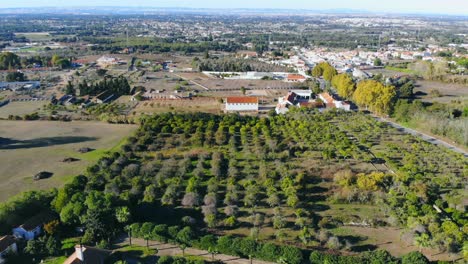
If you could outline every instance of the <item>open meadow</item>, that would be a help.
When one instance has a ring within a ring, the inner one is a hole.
[[[3,201],[14,195],[26,190],[45,189],[61,186],[72,177],[83,172],[85,168],[103,155],[107,151],[117,148],[122,143],[124,138],[132,133],[136,126],[132,125],[117,125],[94,122],[75,122],[29,121],[0,121],[0,201]],[[41,171],[45,171],[53,173],[52,177],[37,181],[33,181],[33,176]],[[80,154],[77,150],[84,147],[95,149],[87,153]],[[62,162],[67,158],[74,158],[78,160],[70,162]]]
[[[44,105],[45,105],[49,102],[43,101],[15,101],[7,104],[1,107],[0,108],[0,118],[6,119],[11,115],[23,116],[27,114],[30,114],[36,112],[40,112]]]

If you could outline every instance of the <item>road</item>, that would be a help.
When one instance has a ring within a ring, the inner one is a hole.
[[[445,147],[451,150],[462,154],[466,157],[468,157],[468,152],[464,150],[445,141],[443,141],[434,137],[421,132],[417,131],[413,129],[404,127],[386,118],[380,117],[373,115],[373,117],[377,120],[388,124],[399,130],[403,131],[412,135],[417,136],[430,143],[441,146]]]
[[[157,256],[182,256],[183,252],[177,245],[155,241],[149,240],[149,247],[152,249],[157,249],[158,251]],[[249,263],[258,264],[272,264],[274,263],[263,261],[253,259],[252,262],[248,259],[241,258],[237,256],[233,256],[221,254],[215,255],[215,260],[219,260],[224,263],[233,264],[251,264]],[[197,256],[202,257],[210,261],[212,260],[212,255],[207,251],[188,247],[184,250],[186,255]],[[146,240],[136,238],[132,238],[132,244],[140,246],[146,246]],[[129,242],[127,237],[121,239],[116,243],[120,246],[128,246]]]

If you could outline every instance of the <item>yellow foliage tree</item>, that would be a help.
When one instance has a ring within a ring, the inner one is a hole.
[[[333,87],[335,87],[338,94],[340,96],[344,98],[350,99],[352,96],[355,90],[355,84],[352,78],[347,74],[339,74],[333,77],[331,82]]]
[[[357,88],[353,95],[353,101],[360,106],[370,110],[379,114],[389,113],[393,102],[396,95],[396,90],[394,86],[385,86],[381,83],[377,81],[373,80],[365,80],[358,83]]]

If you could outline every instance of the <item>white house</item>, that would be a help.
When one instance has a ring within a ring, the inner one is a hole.
[[[258,111],[259,107],[258,97],[227,97],[226,99],[225,110],[228,111]]]
[[[334,108],[341,109],[346,111],[350,111],[351,110],[351,106],[349,103],[339,100],[337,100],[331,95],[327,92],[326,92],[319,94],[319,97],[323,102],[327,108]]]
[[[311,98],[311,91],[309,90],[291,90],[293,91],[289,91],[287,95],[283,97],[279,97],[278,99],[278,103],[275,109],[276,113],[279,114],[284,114],[288,112],[290,106],[295,106],[299,107],[303,104],[309,103]]]
[[[14,228],[13,229],[13,235],[17,238],[25,239],[26,240],[30,240],[34,239],[39,236],[42,232],[43,225],[55,219],[55,217],[49,213],[48,212],[44,212],[36,215],[28,220],[23,224],[18,227]]]
[[[113,252],[113,251],[102,249],[95,248],[86,246],[76,245],[75,248],[75,252],[66,259],[63,263],[64,264],[81,264],[85,263],[100,264],[104,264],[106,260]]]
[[[8,254],[16,254],[17,252],[17,245],[15,240],[13,236],[8,235],[6,236],[0,237],[0,264],[6,263],[5,262],[5,256]]]

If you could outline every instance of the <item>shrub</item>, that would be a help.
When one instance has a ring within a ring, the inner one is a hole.
[[[407,254],[402,257],[401,262],[403,264],[425,264],[430,263],[428,259],[421,253],[417,251],[413,252],[411,252]]]
[[[202,249],[206,250],[210,248],[215,248],[217,243],[216,237],[213,235],[204,235],[199,241],[197,245],[199,247]]]
[[[281,248],[282,254],[282,256],[281,257],[288,260],[288,263],[293,264],[300,264],[303,260],[303,256],[302,251],[298,248],[291,246],[285,246]]]

